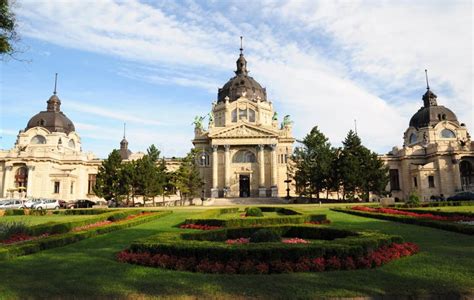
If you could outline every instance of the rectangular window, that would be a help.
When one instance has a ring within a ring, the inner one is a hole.
[[[434,180],[434,176],[428,176],[428,184],[430,188],[434,188],[435,186]]]
[[[73,194],[74,192],[74,182],[71,182],[70,189],[70,194]]]
[[[60,190],[60,183],[59,181],[55,181],[54,184],[54,192],[55,194],[59,194]]]
[[[239,120],[244,118],[247,119],[247,109],[239,109]]]
[[[395,190],[397,191],[400,190],[399,175],[398,169],[391,169],[389,170],[390,182],[390,187],[392,191]]]
[[[93,189],[96,184],[96,174],[89,174],[88,183],[88,194],[89,194],[93,195],[94,193]]]
[[[416,188],[418,186],[417,183],[417,177],[413,177],[414,187]]]

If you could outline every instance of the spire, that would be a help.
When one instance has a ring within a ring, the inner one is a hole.
[[[55,79],[54,90],[53,94],[56,95],[57,93],[57,81],[58,73],[55,73]]]
[[[426,92],[423,96],[422,98],[424,103],[424,107],[437,106],[437,97],[430,89],[429,85],[427,69],[425,69],[426,86],[427,91]]]
[[[127,138],[126,137],[126,123],[124,123],[123,126],[124,130],[123,128],[123,139]]]
[[[121,149],[125,149],[125,151],[128,147],[128,142],[126,138],[126,123],[124,123],[123,132],[123,138],[121,142],[120,141]]]
[[[241,41],[240,50],[240,54],[238,59],[236,62],[237,66],[237,70],[235,71],[236,75],[242,75],[247,76],[248,72],[247,67],[247,62],[243,54],[243,38],[241,35],[240,39]]]

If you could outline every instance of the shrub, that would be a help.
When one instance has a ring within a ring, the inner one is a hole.
[[[263,214],[261,209],[257,207],[251,207],[246,209],[246,213],[245,216],[250,217],[263,217]]]
[[[408,206],[418,206],[420,204],[420,200],[418,195],[414,190],[409,196],[409,197],[405,204]]]
[[[281,241],[281,236],[275,231],[271,229],[263,228],[262,228],[253,233],[250,237],[250,242],[252,243],[273,242],[277,242]]]
[[[108,221],[112,221],[113,222],[125,219],[129,215],[131,215],[125,212],[119,212],[121,213],[116,213],[112,215],[107,218]]]
[[[8,239],[14,235],[25,234],[23,235],[28,235],[30,232],[27,223],[19,221],[14,221],[12,222],[1,222],[0,225],[0,240],[4,240]]]
[[[20,215],[25,215],[25,211],[22,209],[7,209],[4,214],[5,216]]]

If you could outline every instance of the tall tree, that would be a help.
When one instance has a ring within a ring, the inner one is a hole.
[[[331,173],[332,161],[333,153],[328,139],[316,126],[311,131],[301,142],[300,140],[301,146],[296,148],[293,159],[296,164],[295,180],[298,187],[305,194],[309,194],[311,199],[312,194],[316,194],[317,199],[319,199],[321,191],[329,188]]]
[[[96,184],[94,187],[94,191],[97,196],[102,197],[107,200],[113,200],[120,204],[123,196],[127,194],[127,189],[123,183],[122,170],[122,160],[120,154],[118,150],[113,150],[109,155],[107,159],[104,160],[99,168],[98,173],[96,179]]]
[[[196,162],[197,153],[193,148],[183,159],[181,164],[175,174],[175,187],[179,190],[181,201],[182,206],[186,200],[190,200],[192,203],[193,198],[197,197],[201,188],[203,184]]]
[[[12,45],[17,39],[16,26],[16,22],[14,13],[12,12],[10,4],[8,0],[0,0],[0,56],[2,60],[5,54],[11,55],[14,51],[14,47]]]
[[[343,142],[343,147],[339,159],[339,170],[341,178],[341,184],[343,188],[343,199],[347,198],[352,199],[356,196],[363,184],[363,175],[362,162],[366,153],[360,139],[354,131],[350,130]]]

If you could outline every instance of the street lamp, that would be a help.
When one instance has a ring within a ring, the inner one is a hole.
[[[291,198],[290,193],[290,186],[289,186],[292,181],[289,177],[288,162],[288,154],[285,154],[285,159],[286,163],[287,173],[286,171],[287,178],[284,182],[287,184],[287,188],[286,189],[287,193],[286,198],[288,202]]]
[[[201,200],[202,206],[205,199],[205,180],[204,169],[202,169],[202,176],[203,180],[202,185],[201,198]],[[206,162],[206,156],[203,149],[203,151],[201,157],[201,166],[204,167]]]

